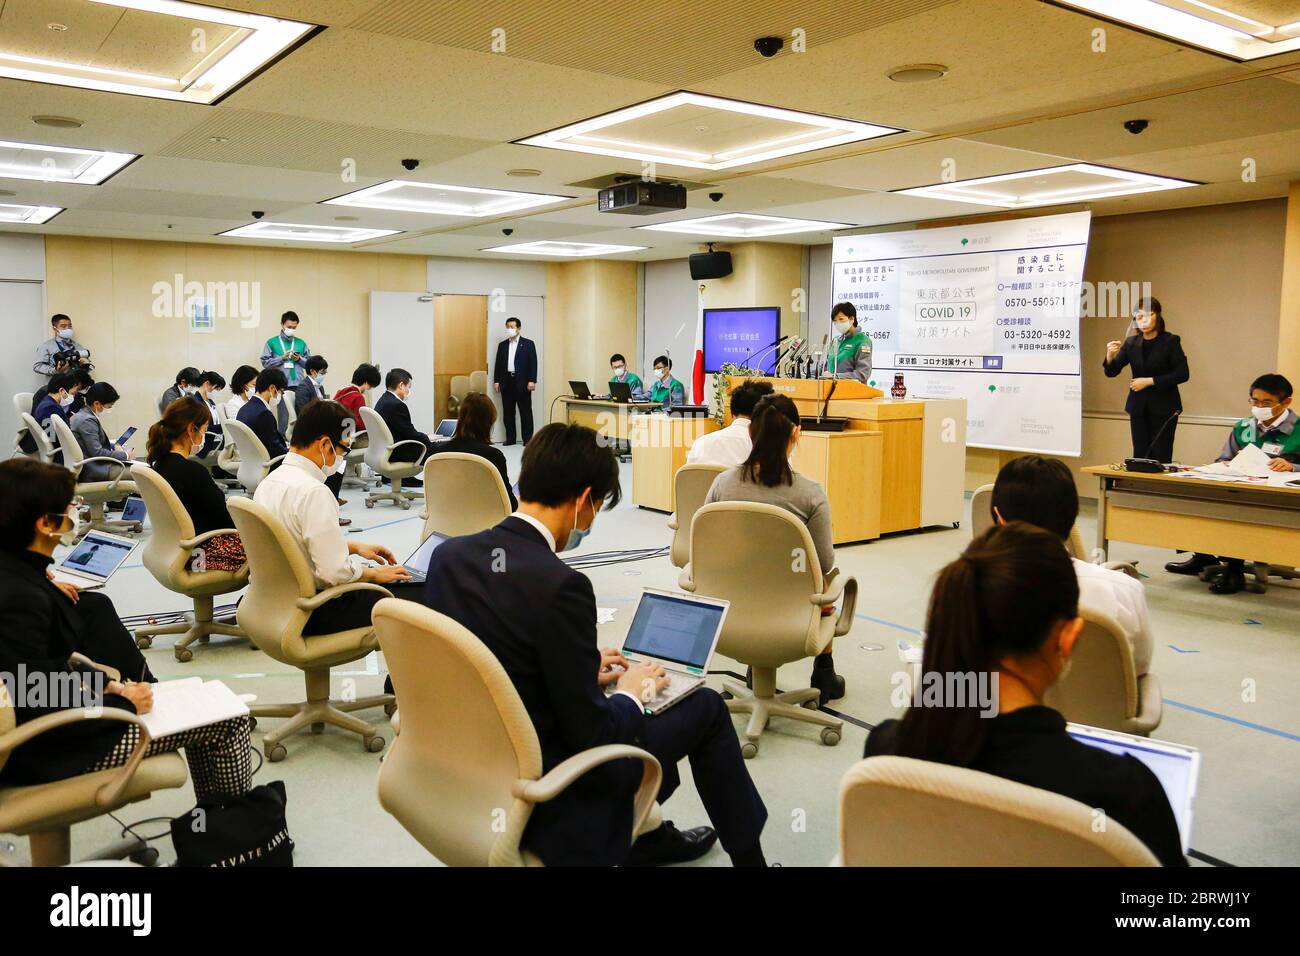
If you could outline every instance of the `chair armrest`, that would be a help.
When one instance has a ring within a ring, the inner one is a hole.
[[[834,636],[838,637],[847,634],[851,628],[856,608],[858,585],[855,576],[839,573],[832,578],[824,582],[824,586],[829,585],[824,593],[811,596],[812,603],[822,606],[830,606],[843,595],[843,602],[835,625]]]
[[[639,833],[642,825],[654,806],[662,779],[662,769],[657,759],[645,750],[625,744],[609,744],[582,751],[565,760],[536,781],[517,780],[511,790],[515,797],[534,804],[546,802],[556,797],[579,778],[597,766],[623,759],[639,759],[643,764],[642,778],[634,798],[633,834]]]
[[[1119,571],[1137,580],[1140,580],[1140,576],[1134,564],[1128,562],[1112,561],[1101,565],[1107,569]]]
[[[139,727],[139,738],[137,744],[119,774],[99,788],[95,796],[97,806],[106,807],[116,802],[121,793],[134,775],[145,754],[152,739],[144,722],[136,713],[116,708],[103,708],[98,710],[84,709],[65,710],[45,715],[23,724],[0,736],[0,754],[6,753],[50,730],[85,720],[103,719],[133,724]]]
[[[265,466],[268,472],[272,466],[282,462],[288,453],[275,457],[268,460]]]
[[[104,463],[115,466],[119,469],[118,473],[110,479],[110,484],[114,489],[129,469],[131,463],[123,461],[119,459],[107,456],[92,456],[81,460],[77,472],[78,476],[86,464],[91,463]]]
[[[69,657],[69,663],[73,663],[88,667],[104,674],[114,681],[121,681],[121,676],[119,670],[111,666],[99,664],[80,652],[73,652]]]
[[[392,460],[392,452],[404,445],[415,445],[423,451],[417,459],[409,464],[422,464],[427,454],[428,450],[424,443],[414,439],[408,439],[399,441],[389,446],[386,450],[389,457],[390,464]]]
[[[295,605],[302,610],[313,611],[328,601],[346,593],[354,591],[369,590],[380,592],[387,597],[392,597],[391,592],[380,585],[369,582],[361,582],[357,581],[324,589],[310,598],[298,598]]]
[[[179,548],[186,551],[190,551],[217,536],[227,534],[238,534],[237,529],[231,528],[226,529],[218,529],[207,532],[189,539],[182,540],[178,542]]]
[[[837,602],[844,591],[848,581],[853,580],[851,576],[838,573],[837,569],[833,569],[828,574],[824,575],[823,584],[824,591],[810,596],[810,602],[822,606],[831,605]]]
[[[669,530],[675,531],[679,529],[679,524],[677,514],[678,513],[674,512],[669,515],[667,526]]]
[[[688,562],[679,574],[678,583],[678,587],[687,592],[694,593],[695,589],[695,585],[692,575],[691,566]]]

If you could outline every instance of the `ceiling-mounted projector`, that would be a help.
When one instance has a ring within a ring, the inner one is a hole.
[[[598,211],[637,215],[649,215],[686,209],[687,188],[679,184],[650,181],[633,181],[600,190],[598,194]]]

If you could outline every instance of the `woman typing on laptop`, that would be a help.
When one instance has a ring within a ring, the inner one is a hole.
[[[76,511],[71,512],[76,480],[67,469],[17,457],[0,463],[0,677],[6,685],[20,725],[47,714],[93,706],[147,714],[152,704],[152,675],[108,596],[56,584],[47,576],[56,545],[76,527]],[[13,750],[0,772],[0,784],[40,784],[125,764],[139,741],[139,726],[114,720],[89,719],[48,730]],[[185,748],[198,798],[213,792],[240,794],[248,788],[250,776],[248,722],[245,717],[150,741],[148,755]],[[74,653],[116,670],[123,680],[106,680],[100,671],[71,659]],[[49,693],[33,697],[30,688],[43,685]]]

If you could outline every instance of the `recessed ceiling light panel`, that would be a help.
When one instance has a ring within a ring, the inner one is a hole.
[[[266,240],[281,240],[326,243],[350,243],[399,234],[399,230],[296,224],[261,220],[218,234],[227,237],[254,238]]]
[[[756,238],[770,236],[844,229],[854,224],[818,221],[743,213],[733,213],[699,218],[652,224],[638,227],[649,230],[733,238]]]
[[[8,47],[0,39],[0,77],[201,104],[214,103],[319,28],[313,24],[236,11],[178,0],[87,0],[91,3],[123,10],[112,25],[113,44],[87,43],[90,52],[80,59],[67,59],[62,46],[51,44],[48,50]],[[123,51],[131,51],[129,61]]]
[[[1055,5],[1076,10],[1240,61],[1248,61],[1300,49],[1300,20],[1293,6],[1281,3],[1261,3],[1250,0],[1102,0],[1046,0]]]
[[[102,182],[139,157],[135,154],[110,152],[98,150],[5,141],[0,141],[0,178],[7,178],[96,185]]]
[[[63,207],[0,203],[0,224],[9,225],[33,225],[45,223],[63,211]]]
[[[479,251],[573,258],[621,253],[641,250],[647,247],[625,245],[588,243],[551,240],[542,240],[530,242],[516,243],[486,248]]]
[[[330,204],[460,217],[487,217],[564,201],[570,197],[432,183],[392,180],[325,201]]]
[[[516,143],[714,171],[749,165],[781,157],[897,133],[896,128],[693,93],[678,92],[524,139]]]
[[[959,202],[1005,208],[1022,208],[1064,203],[1093,201],[1149,192],[1197,186],[1201,183],[1084,163],[1066,165],[893,191],[899,194],[943,199]]]

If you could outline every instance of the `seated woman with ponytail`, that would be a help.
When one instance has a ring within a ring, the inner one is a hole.
[[[761,398],[752,411],[750,429],[753,449],[744,463],[719,475],[706,495],[705,504],[726,501],[746,501],[775,505],[793,513],[808,527],[823,575],[829,577],[836,573],[829,500],[822,485],[792,471],[789,460],[801,432],[799,411],[788,396],[773,394]],[[824,653],[815,657],[811,685],[821,691],[821,705],[845,695],[845,681],[834,672],[832,649],[829,645]]]
[[[1084,623],[1078,615],[1079,586],[1071,561],[1058,536],[1020,521],[990,528],[940,572],[929,601],[921,680],[954,687],[948,675],[976,675],[977,685],[990,689],[984,701],[941,701],[941,706],[911,706],[901,720],[887,720],[869,733],[864,756],[897,755],[969,768],[1056,793],[1101,810],[1141,839],[1164,866],[1186,866],[1174,813],[1155,774],[1137,759],[1088,746],[1068,735],[1063,715],[1043,704],[1044,693],[1063,675]]]
[[[209,470],[190,456],[203,449],[207,430],[212,422],[208,405],[185,397],[174,401],[166,407],[162,419],[150,427],[147,445],[147,461],[171,487],[192,520],[196,535],[235,526],[225,503],[224,494],[216,484]],[[236,571],[246,562],[245,552],[239,536],[233,532],[212,537],[203,546],[204,567],[209,570]]]

